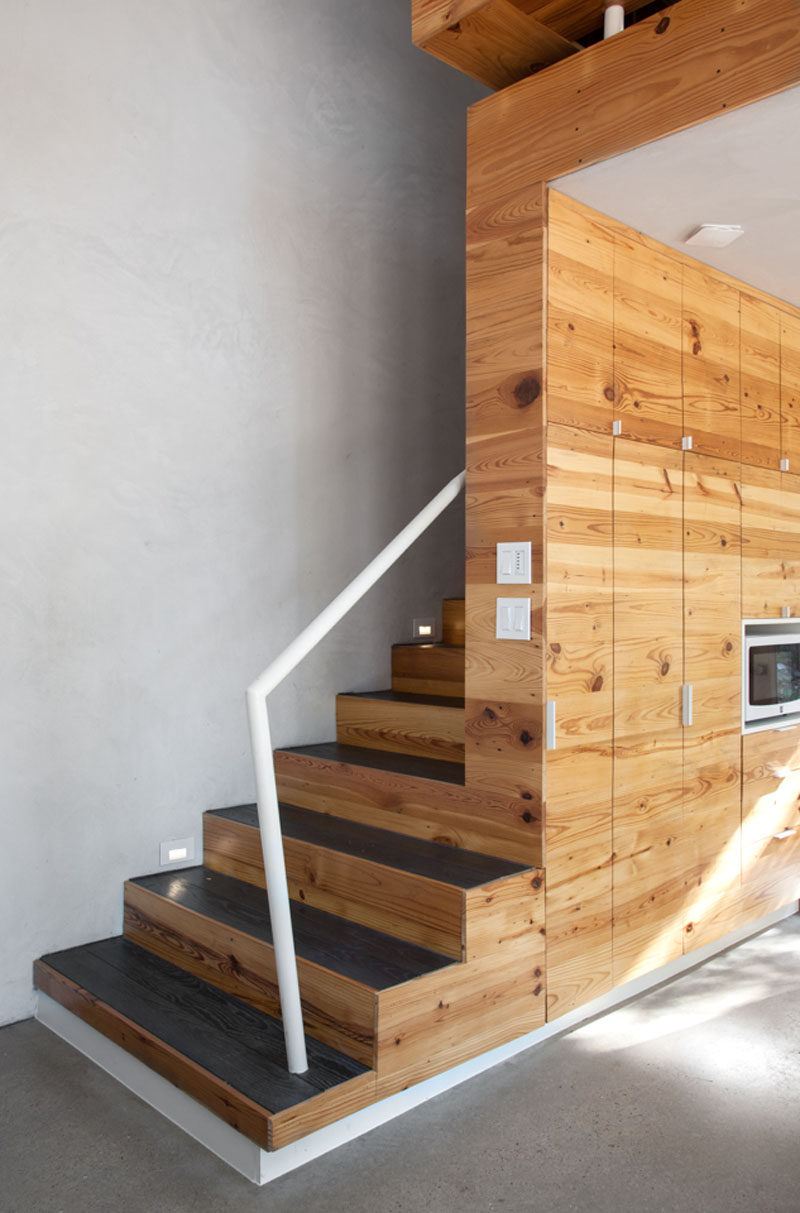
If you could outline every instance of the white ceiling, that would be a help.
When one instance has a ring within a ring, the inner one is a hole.
[[[800,306],[800,91],[799,87],[551,182],[555,188],[681,251]],[[741,224],[746,233],[727,249],[701,249],[683,244],[686,237],[701,223]]]

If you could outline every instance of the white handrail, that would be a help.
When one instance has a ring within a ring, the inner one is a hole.
[[[464,487],[465,473],[461,471],[415,517],[264,671],[248,688],[246,693],[249,727],[255,774],[259,824],[288,1067],[291,1073],[304,1073],[308,1067],[281,828],[266,697],[327,634],[449,505]]]

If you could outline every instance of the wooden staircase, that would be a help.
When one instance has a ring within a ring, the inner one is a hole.
[[[247,804],[204,814],[204,866],[134,878],[125,884],[123,936],[45,956],[35,964],[35,986],[264,1148],[272,1151],[434,1074],[544,1023],[543,873],[530,862],[539,842],[479,796],[464,789],[463,601],[444,603],[444,644],[394,646],[391,691],[337,696],[337,741],[275,752],[286,862],[310,1066],[302,1077],[287,1073],[256,808]]]

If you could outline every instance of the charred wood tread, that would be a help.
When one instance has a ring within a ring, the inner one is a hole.
[[[298,958],[311,962],[376,990],[387,989],[452,964],[452,958],[381,933],[302,903],[293,902],[291,908],[295,945]],[[203,867],[139,877],[129,882],[188,910],[271,945],[273,941],[266,896],[258,887]]]
[[[356,767],[364,767],[416,778],[455,784],[463,787],[465,782],[464,766],[460,763],[437,759],[339,744],[337,741],[288,748],[277,753],[298,754],[325,761]]]
[[[309,1037],[306,1041],[310,1069],[303,1075],[291,1075],[286,1069],[282,1023],[120,937],[116,937],[44,956],[38,964],[55,971],[125,1018],[269,1112],[284,1111],[367,1072],[366,1066]]]
[[[395,703],[404,703],[452,709],[464,709],[464,697],[459,697],[395,692],[391,690],[381,690],[379,691],[357,692],[348,692],[339,697],[341,698],[371,700]]]
[[[281,804],[281,818],[283,833],[286,837],[344,853],[392,868],[463,889],[469,889],[528,870],[526,865],[403,835],[290,805]],[[256,805],[243,805],[210,811],[209,815],[258,829]]]

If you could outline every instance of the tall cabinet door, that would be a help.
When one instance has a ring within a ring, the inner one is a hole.
[[[612,908],[611,899],[613,649],[612,504],[613,438],[550,424],[548,428],[547,563],[546,696],[555,710],[555,747],[546,753],[545,810],[548,1015],[558,1016],[611,989]]]
[[[695,454],[686,454],[684,470],[684,678],[691,691],[691,719],[684,726],[684,828],[691,863],[688,872],[691,878],[685,925],[685,951],[726,933],[726,915],[735,913],[741,873],[740,834],[741,725],[741,569],[739,464]]]
[[[683,581],[682,509],[683,455],[616,439],[614,459],[614,684],[613,965],[615,986],[681,955],[688,852],[683,826],[682,694],[683,672]]]

